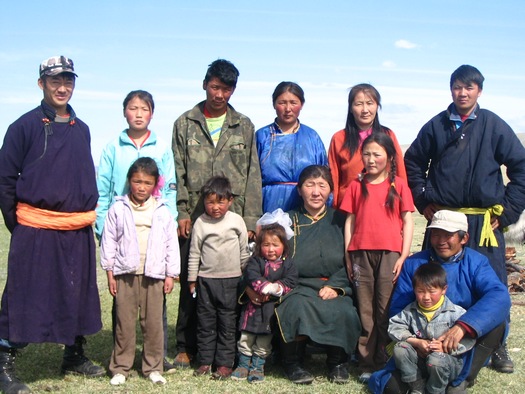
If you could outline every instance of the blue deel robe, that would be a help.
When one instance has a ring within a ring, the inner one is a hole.
[[[298,207],[302,201],[295,188],[300,174],[305,167],[315,164],[322,165],[328,165],[327,153],[323,143],[316,131],[302,123],[296,133],[284,135],[275,122],[256,131],[256,143],[261,169],[262,180],[263,212],[272,212],[278,208],[287,211]]]

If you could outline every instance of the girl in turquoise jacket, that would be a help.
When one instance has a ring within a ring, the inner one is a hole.
[[[97,174],[97,183],[99,198],[96,210],[97,216],[95,230],[98,239],[100,239],[108,210],[117,197],[127,193],[126,174],[131,164],[139,157],[150,157],[155,160],[160,171],[159,190],[159,196],[166,200],[166,204],[175,221],[177,220],[175,167],[173,155],[170,145],[157,137],[148,127],[153,116],[154,108],[154,102],[151,94],[140,89],[129,93],[126,97],[123,104],[125,117],[129,127],[120,133],[119,137],[108,144],[104,149],[101,156]]]

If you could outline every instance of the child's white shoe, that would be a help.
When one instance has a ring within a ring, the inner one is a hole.
[[[116,386],[124,384],[126,380],[126,378],[123,374],[117,373],[111,378],[110,383],[111,385]]]
[[[161,374],[161,373],[157,371],[152,371],[154,372],[150,373],[149,378],[153,383],[158,384],[166,384],[167,381],[166,380]]]

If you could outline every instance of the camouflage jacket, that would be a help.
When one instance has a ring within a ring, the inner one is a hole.
[[[203,113],[204,101],[182,115],[174,122],[172,145],[176,166],[178,220],[191,218],[193,223],[204,210],[203,204],[200,198],[200,190],[203,185],[211,176],[218,175],[227,176],[231,182],[234,199],[231,210],[242,216],[249,230],[255,230],[255,223],[261,215],[262,203],[262,186],[258,155],[256,149],[253,124],[249,118],[237,112],[233,107],[229,105],[218,143],[215,148]]]

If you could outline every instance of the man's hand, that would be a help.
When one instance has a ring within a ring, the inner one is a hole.
[[[450,353],[458,349],[459,343],[463,338],[465,334],[465,329],[459,325],[455,325],[437,339],[443,343],[443,352],[451,354]]]
[[[178,236],[182,238],[189,238],[189,237],[191,230],[191,219],[181,219],[179,220],[178,221],[178,226],[177,233],[178,231]]]
[[[427,221],[431,221],[435,213],[438,209],[438,208],[435,203],[431,203],[427,205],[423,211],[423,214]]]
[[[491,224],[492,230],[495,230],[500,227],[500,225],[498,217],[493,217],[495,216],[491,217]]]

